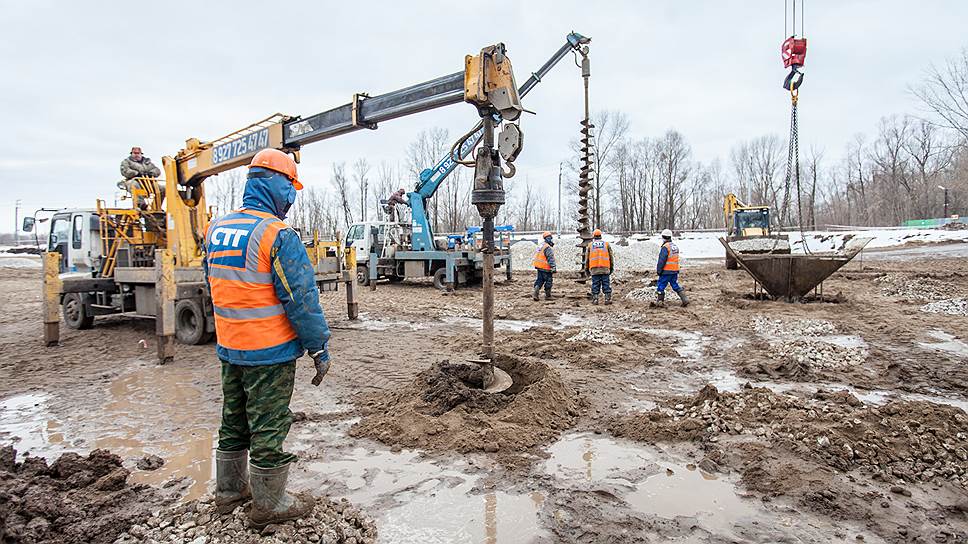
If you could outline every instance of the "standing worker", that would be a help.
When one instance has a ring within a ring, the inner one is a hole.
[[[250,164],[241,209],[211,222],[206,237],[206,256],[203,262],[213,301],[223,397],[222,415],[216,459],[216,507],[225,514],[252,497],[249,521],[256,528],[304,516],[312,510],[315,501],[310,495],[290,495],[286,490],[289,466],[297,457],[282,448],[293,419],[289,406],[293,390],[297,358],[309,352],[317,370],[312,384],[317,386],[329,368],[328,340],[331,334],[319,303],[312,265],[297,233],[282,221],[302,186],[297,177],[296,162],[288,155],[273,148],[257,152]]]
[[[120,171],[125,180],[129,180],[138,177],[150,177],[155,178],[160,177],[161,171],[149,158],[144,156],[140,147],[136,146],[131,148],[130,155],[121,162]]]
[[[554,241],[551,233],[547,231],[542,234],[543,242],[537,250],[533,259],[533,265],[537,272],[537,276],[534,285],[532,296],[533,300],[538,301],[541,288],[544,287],[545,295],[545,300],[552,300],[551,292],[553,281],[553,274],[556,273],[556,265],[554,251]]]
[[[661,234],[663,242],[659,255],[656,268],[658,276],[656,306],[664,307],[665,290],[667,285],[671,285],[672,289],[675,291],[681,300],[681,306],[685,307],[690,303],[683,289],[678,283],[678,276],[680,268],[680,262],[679,249],[672,241],[673,232],[669,229],[664,229]]]
[[[585,262],[586,269],[592,278],[591,295],[591,303],[597,305],[599,301],[599,292],[604,293],[604,301],[606,305],[612,304],[612,290],[610,284],[610,276],[614,269],[614,259],[611,246],[602,239],[602,232],[599,228],[593,231],[593,239],[587,247]]]

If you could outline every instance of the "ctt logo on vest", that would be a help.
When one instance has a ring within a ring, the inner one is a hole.
[[[240,247],[242,240],[249,236],[249,231],[242,229],[223,227],[218,227],[213,231],[211,239],[212,243],[216,245],[236,248]]]

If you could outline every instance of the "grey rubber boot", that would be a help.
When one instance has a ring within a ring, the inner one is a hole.
[[[689,300],[683,289],[680,289],[677,293],[679,297],[681,300],[681,306],[684,307],[688,306],[689,302]]]
[[[551,291],[550,289],[546,289],[545,291],[545,295],[544,300],[548,301],[549,300],[553,300],[554,298],[551,293]]]
[[[286,491],[290,463],[279,467],[267,469],[249,464],[252,502],[249,514],[250,525],[255,529],[260,530],[270,524],[297,519],[304,516],[312,511],[316,500],[306,494],[292,495]]]
[[[612,303],[612,294],[607,292],[604,296],[604,304],[607,305],[611,305]]]
[[[598,305],[599,303],[599,296],[597,295],[592,295],[591,298],[591,303],[594,305]]]
[[[539,301],[539,298],[540,288],[534,288],[532,294],[532,299],[535,301]]]
[[[248,450],[232,451],[216,450],[216,480],[215,503],[218,514],[227,514],[251,498],[248,473]]]
[[[650,305],[652,307],[658,307],[660,308],[664,307],[664,303],[665,293],[663,292],[659,292],[655,301],[651,302]]]

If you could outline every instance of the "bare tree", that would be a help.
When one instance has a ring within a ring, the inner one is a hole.
[[[356,160],[353,165],[354,171],[353,176],[356,183],[356,188],[359,193],[360,213],[360,221],[366,221],[368,217],[366,203],[369,192],[368,190],[370,166],[367,160],[361,157]]]
[[[968,49],[963,49],[958,57],[949,59],[940,67],[933,64],[929,67],[924,81],[919,85],[911,89],[924,105],[935,117],[934,122],[943,127],[957,131],[960,135],[962,144],[968,140]]]
[[[349,182],[345,173],[345,163],[334,163],[332,169],[332,183],[336,189],[339,201],[343,214],[343,227],[347,228],[354,222],[352,208],[350,203],[352,199],[350,192]]]
[[[245,178],[241,169],[233,169],[213,177],[206,181],[207,187],[214,189],[208,192],[215,207],[217,216],[224,215],[242,206],[242,197],[245,185]]]
[[[419,133],[416,139],[408,145],[406,163],[415,184],[419,179],[421,174],[424,170],[433,168],[436,163],[449,151],[451,144],[447,129],[435,127]],[[427,204],[428,212],[431,216],[433,230],[438,232],[440,215],[437,194]]]

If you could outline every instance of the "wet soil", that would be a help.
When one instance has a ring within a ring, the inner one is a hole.
[[[120,534],[133,525],[147,520],[153,510],[162,506],[167,502],[162,493],[147,485],[128,483],[129,471],[122,466],[120,458],[104,450],[95,450],[85,457],[72,453],[65,453],[50,465],[43,458],[26,457],[18,461],[16,449],[8,446],[0,449],[0,542],[49,543],[111,543]]]
[[[333,368],[320,388],[311,387],[312,365],[300,360],[292,409],[305,415],[294,424],[286,447],[301,457],[290,478],[294,489],[351,501],[375,521],[381,542],[837,542],[961,542],[968,531],[964,415],[968,405],[968,318],[920,310],[927,302],[968,296],[968,259],[933,259],[929,270],[900,256],[852,262],[824,284],[824,302],[796,304],[751,299],[753,282],[743,271],[725,271],[718,263],[686,268],[680,278],[693,302],[688,308],[649,309],[647,297],[625,296],[648,290],[653,275],[624,272],[613,278],[616,304],[592,306],[573,274],[556,277],[556,301],[530,300],[531,274],[519,273],[496,288],[496,345],[501,355],[535,369],[540,378],[501,400],[482,398],[466,361],[479,357],[481,292],[474,287],[443,296],[423,281],[362,290],[362,319],[348,322],[342,292],[321,294],[333,332]],[[150,322],[117,318],[100,319],[89,332],[62,328],[62,346],[43,347],[38,271],[3,269],[0,273],[0,373],[10,378],[0,381],[0,442],[52,461],[67,450],[86,454],[101,446],[119,454],[131,482],[147,484],[190,503],[209,492],[220,401],[218,363],[212,346],[178,346],[173,364],[155,365],[153,327]],[[148,454],[165,460],[156,470],[141,470],[136,464]]]

